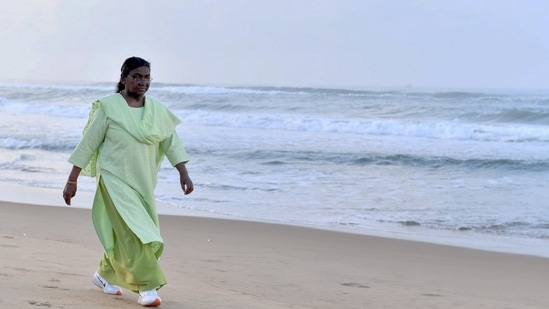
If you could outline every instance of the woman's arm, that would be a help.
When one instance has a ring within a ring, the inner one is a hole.
[[[189,161],[188,155],[175,130],[172,135],[160,143],[160,147],[170,162],[178,171],[180,175],[180,179],[181,187],[185,194],[186,195],[190,194],[194,189],[194,186],[192,181],[189,176],[185,164]]]
[[[63,197],[67,205],[71,206],[71,199],[76,195],[77,187],[77,181],[81,171],[81,167],[73,166],[68,178],[67,182],[63,191]]]
[[[184,192],[185,196],[189,194],[194,190],[194,186],[192,181],[189,176],[184,162],[182,162],[177,164],[176,163],[175,167],[178,171],[180,175],[180,179],[181,187]]]

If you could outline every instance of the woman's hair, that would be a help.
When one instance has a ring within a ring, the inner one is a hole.
[[[144,66],[149,68],[150,70],[150,63],[147,61],[139,57],[131,57],[127,59],[126,59],[123,64],[121,68],[121,72],[120,79],[121,79],[128,76],[131,71],[139,67],[140,67]],[[118,93],[125,89],[125,85],[119,80],[116,91]]]

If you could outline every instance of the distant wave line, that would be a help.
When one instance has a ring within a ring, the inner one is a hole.
[[[191,125],[212,126],[240,128],[272,129],[290,131],[319,132],[362,134],[400,136],[427,138],[466,140],[513,142],[549,142],[549,126],[531,125],[479,124],[445,121],[421,121],[386,119],[336,118],[326,118],[309,116],[258,114],[223,113],[196,111],[190,112],[179,112],[182,122]]]
[[[367,166],[395,166],[424,167],[436,169],[449,168],[490,169],[519,170],[524,170],[540,172],[549,170],[549,162],[545,160],[525,160],[501,158],[471,158],[463,159],[446,156],[421,156],[406,154],[355,153],[347,152],[320,153],[311,151],[295,151],[252,150],[250,151],[244,151],[226,155],[248,160],[257,161],[265,165],[280,165],[302,163],[335,163],[344,165]],[[200,150],[197,150],[196,155],[200,155]]]
[[[190,95],[221,95],[226,94],[265,95],[288,94],[334,95],[351,96],[361,96],[387,98],[388,97],[429,97],[437,99],[470,99],[481,98],[488,99],[507,98],[508,94],[485,91],[450,91],[434,89],[430,90],[419,89],[377,90],[357,90],[341,88],[289,87],[263,86],[217,86],[207,85],[163,83],[153,82],[150,89],[151,93],[159,92],[178,93]],[[57,90],[69,92],[87,90],[113,92],[117,82],[79,83],[70,84],[68,83],[51,84],[41,83],[0,83],[0,89],[19,89],[42,90]]]

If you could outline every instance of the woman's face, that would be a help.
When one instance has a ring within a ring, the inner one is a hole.
[[[150,72],[150,67],[143,66],[135,69],[129,72],[128,76],[126,76],[122,82],[125,83],[125,89],[128,94],[140,96],[144,95],[148,90],[150,86],[151,79]]]

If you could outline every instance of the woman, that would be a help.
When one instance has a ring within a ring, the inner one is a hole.
[[[82,174],[97,178],[97,188],[92,209],[93,224],[105,251],[98,270],[91,280],[106,293],[120,295],[122,287],[139,293],[138,303],[144,306],[158,306],[162,302],[156,291],[167,283],[158,261],[163,249],[163,241],[160,234],[154,195],[154,190],[161,161],[165,155],[179,173],[181,186],[185,196],[193,191],[193,185],[185,166],[188,156],[174,128],[180,120],[160,103],[145,95],[150,85],[150,63],[138,57],[130,57],[123,63],[116,93],[105,97],[93,103],[88,122],[82,139],[68,160],[73,166],[63,192],[64,201],[69,205],[77,190],[77,178]]]

